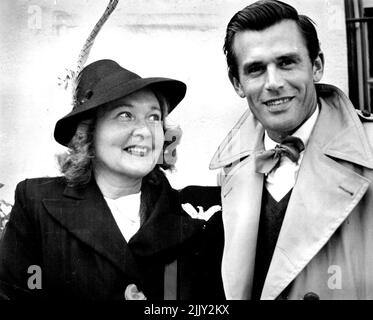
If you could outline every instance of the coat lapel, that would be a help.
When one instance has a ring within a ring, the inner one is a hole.
[[[357,165],[373,168],[373,153],[366,137],[362,126],[354,110],[343,93],[329,95],[323,92],[321,86],[321,111],[308,145],[306,149],[297,180],[293,190],[263,289],[261,299],[275,299],[291,282],[323,247],[361,199],[368,188],[370,181],[357,173],[352,169]],[[348,104],[348,109],[344,106]]]
[[[136,234],[129,240],[129,245],[132,251],[137,255],[143,257],[157,257],[162,256],[170,261],[174,259],[183,245],[191,239],[203,229],[203,221],[197,219],[193,219],[181,210],[181,206],[179,202],[179,196],[178,192],[172,189],[165,177],[162,177],[162,183],[156,186],[149,186],[156,192],[153,188],[157,188],[160,195],[152,206],[151,211],[147,220]],[[149,192],[153,192],[151,188]]]
[[[43,203],[49,214],[75,237],[87,245],[99,254],[104,257],[129,276],[137,277],[133,270],[139,270],[126,242],[119,229],[96,183],[93,181],[84,187],[76,188],[66,187],[64,193],[64,197],[59,199],[44,199]]]
[[[160,188],[159,196],[151,209],[148,220],[144,223],[136,234],[127,243],[120,231],[112,214],[94,180],[84,187],[66,187],[62,199],[44,199],[43,203],[49,214],[75,237],[86,244],[92,249],[107,259],[125,273],[135,278],[139,276],[137,271],[141,270],[135,257],[164,257],[167,253],[167,259],[171,260],[175,258],[182,245],[203,229],[203,221],[191,218],[181,211],[177,191],[173,190],[165,177],[161,177],[161,183],[153,188]],[[146,192],[156,192],[154,189]]]
[[[224,287],[227,299],[250,299],[255,259],[256,246],[260,212],[263,180],[262,175],[254,172],[254,163],[251,157],[248,157],[240,164],[241,168],[240,174],[235,175],[231,177],[229,182],[223,186],[222,193],[224,236],[225,241],[224,246],[222,265],[222,275]],[[250,199],[249,203],[241,200]]]
[[[232,167],[236,162],[240,162],[240,160],[251,154],[257,149],[263,148],[263,144],[260,145],[264,133],[263,128],[259,122],[255,119],[249,110],[247,110],[228,134],[216,151],[211,161],[209,168],[212,169],[218,169],[227,166]]]
[[[260,212],[263,183],[263,175],[255,172],[254,167],[254,156],[257,151],[263,150],[263,129],[248,110],[228,135],[216,153],[210,165],[212,169],[223,167],[225,172],[222,188],[222,198],[224,234],[225,239],[222,263],[222,275],[226,299],[250,299],[254,268],[257,236]]]

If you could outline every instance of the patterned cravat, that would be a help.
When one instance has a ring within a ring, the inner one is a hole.
[[[274,149],[267,150],[260,153],[256,156],[255,163],[256,172],[261,173],[268,174],[280,164],[281,157],[284,156],[288,157],[292,162],[297,162],[300,156],[300,154],[304,149],[304,145],[301,139],[296,137],[291,136],[287,136],[281,143],[276,145]]]

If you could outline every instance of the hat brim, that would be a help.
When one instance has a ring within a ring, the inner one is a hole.
[[[173,79],[157,77],[147,78],[135,78],[130,81],[120,72],[101,80],[92,90],[93,93],[88,101],[84,102],[84,105],[74,109],[68,114],[56,122],[54,133],[55,140],[62,145],[67,146],[76,132],[76,128],[80,121],[87,117],[97,108],[108,103],[124,97],[139,90],[150,87],[159,92],[167,99],[169,107],[168,112],[170,112],[179,104],[186,94],[186,86],[183,82]]]

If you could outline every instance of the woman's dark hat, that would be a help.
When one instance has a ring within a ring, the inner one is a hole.
[[[173,79],[156,77],[148,78],[142,78],[138,75],[122,67],[112,60],[99,60],[88,65],[81,71],[77,79],[77,86],[75,92],[73,111],[57,121],[54,133],[55,140],[66,147],[75,133],[78,123],[89,115],[89,113],[98,107],[126,96],[134,92],[149,86],[163,95],[167,99],[169,106],[168,112],[172,111],[180,102],[184,98],[186,91],[186,86],[183,82]]]

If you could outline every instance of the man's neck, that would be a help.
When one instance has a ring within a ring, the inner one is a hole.
[[[280,132],[267,130],[268,136],[274,141],[278,143],[281,143],[284,139],[285,138],[290,135],[295,131],[284,132]]]
[[[297,131],[314,113],[317,107],[317,103],[313,109],[312,107],[312,109],[307,116],[298,126],[289,131],[276,131],[266,130],[268,134],[269,137],[274,141],[278,143],[280,143],[282,142],[284,138],[291,135]]]

